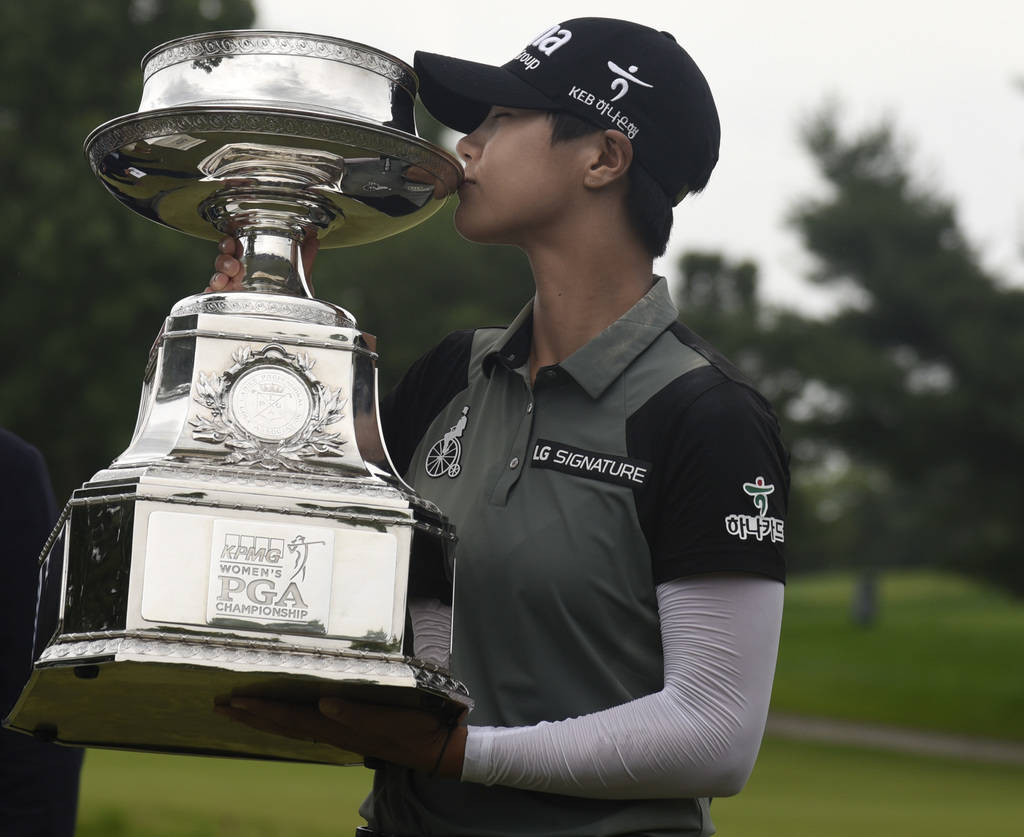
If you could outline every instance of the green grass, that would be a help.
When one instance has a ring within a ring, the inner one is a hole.
[[[795,578],[788,587],[780,659],[773,696],[774,710],[894,724],[1024,741],[1024,666],[1020,665],[1024,634],[1024,605],[958,578],[929,573],[884,575],[881,583],[879,619],[872,628],[858,628],[850,619],[853,576],[836,574]],[[1024,768],[978,764],[768,738],[748,787],[736,798],[715,800],[711,813],[723,837],[851,837],[855,835],[1024,834]],[[348,837],[362,820],[356,811],[370,784],[370,772],[360,769],[92,750],[88,753],[83,777],[78,837],[292,837]]]
[[[339,767],[98,750],[88,750],[83,771],[76,837],[305,837],[350,837],[356,826],[365,823],[356,810],[370,787],[371,772],[360,767]]]
[[[998,592],[956,577],[932,573],[903,573],[883,574],[880,585],[878,621],[870,628],[857,627],[850,618],[854,576],[843,574],[797,577],[788,585],[779,661],[773,692],[773,709],[783,712],[878,722],[958,733],[1024,740],[1024,666],[1020,665],[1024,634],[1024,605]]]
[[[1004,835],[1024,834],[1024,767],[976,764],[769,738],[765,741],[755,772],[740,796],[714,800],[711,813],[722,837],[933,837],[938,834]],[[84,774],[77,837],[314,837],[349,837],[362,821],[355,811],[369,784],[369,773],[361,768],[338,768],[100,751],[89,751]]]
[[[934,837],[938,835],[1024,835],[1024,767],[1012,767],[920,757],[814,743],[786,741],[770,738],[765,741],[754,773],[739,796],[713,800],[711,814],[721,837]]]

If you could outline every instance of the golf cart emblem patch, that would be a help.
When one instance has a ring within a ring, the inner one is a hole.
[[[454,425],[437,441],[432,445],[427,454],[425,464],[425,469],[428,476],[436,478],[446,475],[450,478],[454,478],[458,476],[461,470],[460,460],[462,451],[461,438],[468,423],[468,413],[470,408],[468,405],[463,407],[461,415]]]
[[[768,516],[768,498],[775,490],[775,486],[766,482],[763,476],[759,476],[752,482],[742,483],[743,492],[750,496],[757,512],[757,515],[732,514],[725,517],[725,525],[727,533],[745,540],[752,538],[758,541],[769,540],[774,543],[784,543],[784,521],[778,518]]]

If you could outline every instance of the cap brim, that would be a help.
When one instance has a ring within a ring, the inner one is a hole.
[[[492,105],[537,109],[550,109],[555,107],[550,99],[504,68],[431,53],[415,52],[414,67],[420,82],[419,93],[424,106],[440,123],[463,133],[470,133],[483,121]]]

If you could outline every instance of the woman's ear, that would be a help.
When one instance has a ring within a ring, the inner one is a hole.
[[[607,130],[602,133],[593,135],[595,141],[594,154],[585,174],[584,186],[594,189],[604,188],[616,182],[626,183],[625,177],[632,163],[633,151],[631,143],[623,133],[617,130]]]

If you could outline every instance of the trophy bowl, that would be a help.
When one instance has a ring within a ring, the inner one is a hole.
[[[96,127],[84,144],[89,163],[106,188],[136,212],[180,231],[215,241],[228,233],[243,240],[247,262],[284,260],[302,268],[283,239],[294,243],[314,234],[322,247],[350,246],[379,240],[419,223],[438,210],[462,181],[462,167],[455,158],[416,136],[414,121],[415,76],[408,66],[372,48],[334,38],[279,32],[233,31],[181,38],[150,51],[143,60],[144,89],[139,111]],[[261,268],[247,271],[246,288],[313,295],[299,276],[287,275],[288,263],[277,265],[289,281],[282,287],[259,276]],[[263,250],[251,251],[258,232]]]
[[[409,66],[370,47],[334,38],[285,32],[227,31],[182,38],[151,50],[143,60],[144,89],[139,111],[98,126],[85,141],[86,159],[104,186],[130,209],[172,229],[213,241],[230,234],[242,241],[242,292],[195,295],[175,303],[149,356],[135,432],[124,454],[73,493],[40,557],[40,573],[62,573],[60,602],[39,602],[33,673],[6,723],[40,738],[75,745],[350,764],[361,757],[325,745],[275,736],[231,722],[214,712],[214,704],[244,694],[308,703],[328,694],[383,704],[420,707],[451,718],[472,705],[466,689],[440,661],[416,658],[409,602],[419,597],[452,603],[454,530],[441,511],[405,485],[388,456],[378,421],[375,342],[341,306],[315,299],[299,255],[302,243],[315,237],[323,247],[352,246],[394,235],[431,216],[458,187],[463,171],[455,158],[416,136],[413,111],[417,82]]]

